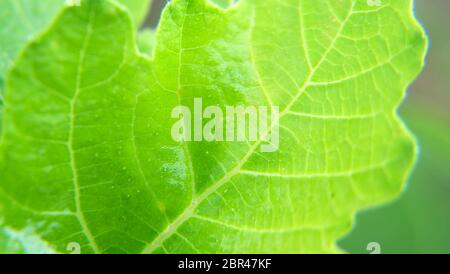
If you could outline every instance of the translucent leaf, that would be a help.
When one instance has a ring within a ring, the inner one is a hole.
[[[267,253],[287,253],[336,252],[335,241],[351,229],[354,213],[361,208],[385,202],[397,196],[402,191],[415,159],[415,143],[396,114],[406,88],[422,68],[426,45],[425,35],[412,14],[412,0],[383,1],[382,7],[367,5],[368,1],[266,0],[242,0],[231,9],[222,10],[205,0],[174,0],[165,9],[158,29],[152,61],[138,53],[131,21],[126,12],[112,1],[90,0],[77,7],[67,8],[47,33],[28,46],[9,76],[6,89],[5,127],[0,150],[0,199],[4,225],[14,231],[31,231],[55,251],[64,252],[69,243],[79,243],[83,253]],[[280,128],[279,150],[271,153],[260,153],[262,141],[236,142],[176,142],[171,135],[173,108],[182,104],[192,109],[194,98],[202,98],[204,105],[229,106],[242,105],[280,107],[280,119],[273,121],[269,129]]]
[[[18,53],[28,41],[47,26],[61,8],[65,2],[64,0],[51,0],[53,1],[43,0],[38,1],[32,0],[1,0],[0,3],[0,86],[0,121],[1,121],[3,101],[3,93],[4,79],[6,71],[10,67]]]

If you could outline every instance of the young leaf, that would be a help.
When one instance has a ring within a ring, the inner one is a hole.
[[[51,20],[55,17],[57,13],[64,5],[70,3],[66,0],[1,0],[0,3],[0,37],[0,122],[2,114],[4,76],[7,70],[15,59],[17,54],[25,45],[29,41],[37,34],[50,24]],[[133,16],[136,26],[141,23],[148,11],[151,3],[151,0],[120,0],[124,5],[128,7]],[[73,1],[74,5],[77,2]]]
[[[307,0],[242,0],[232,8],[223,11],[205,0],[174,0],[165,8],[158,30],[153,60],[138,54],[130,20],[121,7],[110,1],[87,0],[79,7],[67,8],[47,33],[29,45],[9,75],[6,93],[5,126],[0,152],[0,207],[5,229],[29,233],[59,252],[65,252],[68,243],[78,243],[83,253],[97,252],[194,253],[337,252],[334,241],[350,230],[355,210],[395,198],[402,190],[415,158],[415,143],[395,112],[408,85],[421,69],[426,47],[426,37],[412,14],[412,0],[383,1],[382,7],[368,5],[366,0],[327,1]],[[230,106],[245,105],[279,107],[282,115],[269,128],[281,127],[279,150],[269,153],[260,153],[262,142],[177,142],[171,138],[171,110],[178,105],[193,106],[194,98],[202,98],[204,105]]]
[[[0,3],[0,87],[0,122],[2,114],[4,76],[7,70],[10,66],[18,53],[31,38],[49,24],[52,19],[64,4],[65,0],[42,0],[38,1],[32,0],[1,0]]]

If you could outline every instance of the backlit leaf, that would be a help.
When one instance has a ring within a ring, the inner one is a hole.
[[[354,213],[359,209],[391,200],[402,191],[415,159],[415,143],[395,113],[407,87],[422,68],[427,39],[412,14],[412,0],[382,1],[382,6],[372,6],[365,0],[243,0],[229,9],[221,9],[204,0],[174,0],[165,9],[157,33],[154,54],[151,60],[138,53],[131,21],[126,12],[112,1],[87,0],[79,7],[66,8],[48,32],[29,45],[9,76],[6,89],[3,133],[0,152],[0,200],[3,225],[7,231],[19,231],[44,243],[42,251],[66,252],[68,243],[79,243],[83,253],[278,253],[336,252],[335,241],[351,229]],[[230,106],[241,105],[279,107],[282,115],[269,128],[280,128],[279,150],[271,153],[260,153],[262,142],[175,142],[171,135],[171,110],[178,105],[193,107],[194,98],[203,98],[203,105]]]

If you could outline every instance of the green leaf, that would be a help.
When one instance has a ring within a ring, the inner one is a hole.
[[[32,0],[1,0],[0,5],[0,33],[0,85],[3,85],[5,72],[9,67],[24,44],[32,38],[36,34],[43,30],[43,28],[47,26],[64,4],[65,0],[42,0],[38,1]]]
[[[3,28],[0,28],[0,92],[4,84],[4,75],[18,53],[25,45],[29,41],[37,34],[50,24],[51,20],[55,17],[57,13],[67,2],[66,0],[0,0],[0,24]],[[120,0],[124,5],[128,7],[134,18],[137,25],[141,23],[145,16],[148,12],[151,2],[150,0]],[[2,100],[2,93],[0,93],[0,98]]]
[[[67,8],[46,34],[30,44],[10,74],[7,82],[4,130],[0,152],[0,204],[4,227],[10,231],[29,231],[57,252],[65,252],[68,243],[78,242],[83,253],[99,252],[108,253],[279,253],[337,252],[334,242],[351,229],[354,211],[395,198],[402,190],[415,158],[415,143],[396,114],[396,110],[403,97],[407,86],[422,68],[427,39],[412,14],[411,0],[383,1],[383,7],[368,6],[367,1],[267,0],[242,0],[230,10],[219,9],[205,0],[174,0],[165,9],[159,27],[152,61],[138,53],[131,21],[122,8],[110,1],[83,1],[82,7]],[[282,115],[269,128],[280,127],[280,148],[274,153],[260,153],[261,142],[175,142],[171,136],[171,110],[179,104],[192,107],[194,98],[203,98],[203,105],[232,106],[279,106]]]
[[[65,0],[42,0],[38,1],[32,0],[1,0],[0,3],[0,87],[0,120],[1,122],[3,99],[3,94],[4,78],[7,70],[13,62],[17,54],[32,37],[44,29],[64,4]]]

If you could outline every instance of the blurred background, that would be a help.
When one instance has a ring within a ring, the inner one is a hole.
[[[339,241],[339,247],[348,253],[371,253],[367,249],[368,243],[375,242],[380,245],[381,253],[450,253],[450,13],[450,0],[415,0],[415,14],[426,30],[430,39],[430,47],[425,68],[420,76],[409,89],[407,97],[400,110],[401,115],[416,136],[420,146],[420,153],[418,162],[408,184],[408,188],[399,199],[381,207],[365,210],[357,215],[355,227],[351,233]],[[151,10],[143,27],[157,27],[161,11],[168,0],[154,0]]]

